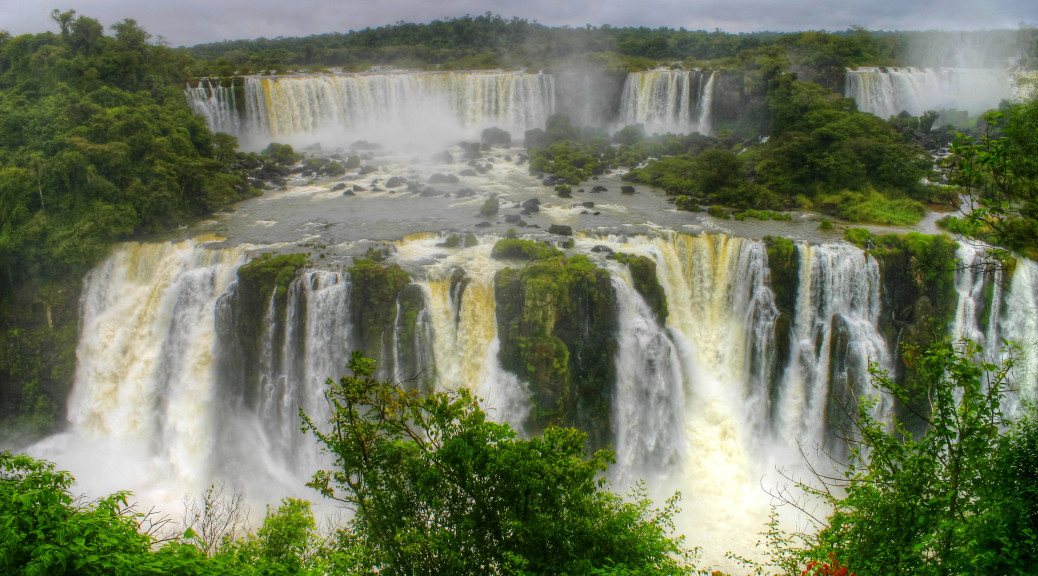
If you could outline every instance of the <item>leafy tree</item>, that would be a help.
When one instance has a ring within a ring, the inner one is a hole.
[[[1038,99],[1025,104],[1011,105],[1006,110],[992,111],[985,115],[985,132],[979,139],[960,134],[952,149],[957,159],[954,180],[968,195],[958,229],[970,236],[982,239],[1032,257],[1038,257]]]
[[[336,469],[317,472],[309,485],[354,509],[357,515],[339,537],[353,551],[348,560],[350,570],[359,573],[402,574],[466,574],[489,573],[540,574],[688,574],[690,553],[682,547],[681,539],[669,536],[676,499],[656,510],[645,497],[629,503],[603,489],[605,482],[601,477],[612,457],[602,450],[588,458],[583,454],[584,434],[572,429],[549,428],[542,437],[523,441],[506,425],[490,422],[468,390],[425,395],[371,379],[375,363],[356,352],[349,365],[354,375],[328,381],[327,399],[333,411],[329,429],[304,416],[304,425],[335,458]]]
[[[1032,571],[1038,552],[1033,495],[1038,488],[1038,478],[1020,468],[1035,462],[1036,429],[1031,418],[1007,434],[1000,404],[1007,389],[1012,360],[997,365],[984,361],[981,348],[966,340],[955,347],[946,341],[914,354],[914,387],[928,390],[931,411],[914,415],[925,423],[925,433],[916,438],[901,421],[885,422],[876,417],[877,398],[866,399],[859,405],[849,462],[842,478],[819,477],[823,484],[808,491],[829,504],[833,510],[806,557],[821,560],[832,554],[860,574],[920,575],[977,574],[1017,574]],[[871,369],[874,387],[908,404],[908,393],[874,365]]]

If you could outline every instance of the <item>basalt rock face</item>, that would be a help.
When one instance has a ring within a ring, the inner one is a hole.
[[[958,299],[955,289],[955,259],[956,243],[946,236],[934,236],[913,233],[903,236],[886,236],[875,239],[877,246],[869,252],[880,264],[882,283],[882,312],[880,316],[880,326],[896,359],[894,377],[901,384],[911,384],[914,376],[912,350],[922,351],[931,344],[947,336],[953,322]],[[926,414],[930,410],[925,390],[914,389],[909,386],[907,390],[910,399],[908,406],[898,406],[899,415]]]
[[[644,256],[619,253],[614,256],[616,260],[627,265],[630,271],[635,290],[641,295],[654,314],[656,319],[661,325],[665,324],[668,314],[666,294],[658,279],[656,262]]]
[[[350,341],[369,357],[379,361],[380,374],[394,374],[396,366],[392,366],[392,354],[388,354],[387,347],[392,345],[398,310],[398,298],[410,281],[409,275],[396,264],[384,266],[370,259],[358,259],[349,270],[351,289],[349,308],[352,330]],[[417,318],[417,311],[410,306],[406,310],[409,317]],[[413,332],[413,318],[411,327],[405,326],[405,332]],[[414,303],[414,294],[409,294],[408,302]]]
[[[533,405],[528,424],[535,433],[551,425],[579,427],[588,433],[590,447],[604,447],[610,440],[610,401],[615,379],[615,365],[617,318],[617,297],[607,271],[596,266],[583,256],[569,258],[555,257],[533,262],[520,269],[506,268],[498,272],[495,278],[496,313],[500,343],[499,359],[503,368],[520,376],[529,383]]]
[[[796,314],[796,303],[800,276],[800,253],[796,245],[791,239],[769,236],[764,238],[767,251],[771,290],[774,295],[776,307],[779,313],[775,320],[774,339],[776,349],[773,359],[774,365],[770,371],[773,380],[769,383],[769,395],[772,406],[776,404],[778,382],[788,366],[790,359],[790,343],[793,336],[793,325]]]
[[[221,350],[221,372],[227,376],[227,391],[232,396],[242,398],[247,407],[254,409],[259,401],[260,373],[264,371],[278,373],[281,367],[268,365],[281,363],[281,355],[272,355],[264,360],[264,341],[279,342],[283,340],[290,282],[307,263],[306,256],[301,253],[271,257],[258,258],[239,268],[237,284],[234,290],[222,297],[222,305],[218,306],[216,328],[222,342],[228,343]]]

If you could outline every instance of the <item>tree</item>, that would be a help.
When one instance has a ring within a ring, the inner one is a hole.
[[[1017,574],[1031,571],[1038,556],[1034,498],[1038,485],[1033,469],[1020,468],[1035,463],[1034,448],[1038,441],[1033,421],[1008,433],[1000,405],[1008,388],[1012,359],[997,365],[984,361],[981,348],[966,340],[955,346],[946,341],[910,355],[915,368],[915,387],[927,390],[931,411],[914,415],[925,422],[926,431],[916,439],[899,420],[888,422],[876,418],[877,398],[862,401],[853,433],[849,462],[841,476],[818,476],[821,484],[807,490],[833,508],[806,556],[819,561],[832,554],[860,574],[918,575],[979,574]],[[884,372],[872,366],[873,386],[907,404],[908,394]]]
[[[644,497],[629,503],[605,490],[603,474],[612,456],[603,450],[587,458],[583,452],[585,435],[573,429],[549,428],[541,438],[519,439],[507,425],[490,422],[469,391],[425,395],[371,379],[376,364],[356,352],[349,365],[354,375],[328,382],[326,397],[333,412],[329,429],[319,425],[304,414],[304,429],[313,433],[326,450],[335,456],[336,469],[317,472],[309,485],[355,510],[355,517],[341,535],[343,544],[351,547],[351,572],[387,574],[590,574],[688,574],[691,553],[682,547],[682,539],[669,536],[677,498],[658,510]]]
[[[1038,99],[1025,104],[1012,105],[1003,110],[989,112],[984,116],[985,132],[979,139],[959,134],[952,148],[956,161],[953,181],[963,189],[967,197],[956,230],[974,238],[982,239],[1033,258],[1038,256]]]

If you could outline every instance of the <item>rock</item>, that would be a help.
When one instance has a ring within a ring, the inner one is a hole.
[[[445,195],[445,192],[429,187],[428,187],[421,191],[420,196],[423,197],[439,197]]]
[[[635,194],[635,189],[633,186],[627,185],[622,185],[621,188],[621,193],[627,195],[631,195]]]
[[[329,190],[334,191],[338,191],[345,190],[347,187],[345,183],[339,183],[335,185]]]
[[[387,188],[396,188],[401,187],[407,184],[406,178],[399,176],[393,176],[388,179],[384,185]]]
[[[343,197],[344,196],[355,196],[355,193],[351,190],[348,189],[342,192]]]
[[[520,215],[508,215],[506,216],[505,217],[505,222],[508,223],[513,224],[517,223],[521,221],[521,219]]]
[[[448,164],[453,163],[454,159],[452,155],[447,151],[443,151],[432,156],[432,161],[442,163]]]
[[[551,224],[548,230],[549,233],[554,234],[560,235],[571,236],[573,232],[572,231],[572,227],[564,225]]]
[[[581,203],[582,206],[586,208],[593,208],[594,206],[594,202],[590,201],[586,201]]]
[[[489,222],[485,221],[482,221],[474,225],[478,228],[485,228],[490,227],[493,225]]]
[[[533,198],[520,203],[523,209],[528,212],[538,212],[540,203],[539,199]]]
[[[585,189],[584,188],[580,188],[576,191],[579,193],[585,193]]]
[[[555,177],[548,176],[550,177],[545,177],[542,181],[542,185],[547,186],[554,186],[558,183]]]
[[[614,250],[606,246],[602,245],[595,245],[590,252],[611,254],[614,253]]]
[[[492,146],[510,146],[512,138],[510,133],[502,129],[495,127],[491,127],[484,130],[481,135],[481,140],[482,144]]]
[[[361,192],[368,191],[362,186],[358,185],[354,185],[352,189],[355,192]]]
[[[595,185],[591,190],[591,192],[596,193],[606,192],[609,190],[605,187],[600,185]]]
[[[429,184],[453,184],[459,181],[458,177],[452,174],[441,174],[437,173],[432,175],[429,179]]]
[[[572,194],[570,188],[564,185],[559,185],[561,186],[556,186],[556,190],[557,194],[560,198],[572,198]]]
[[[473,197],[477,193],[473,189],[469,188],[463,188],[454,192],[453,196],[457,198],[462,198]]]

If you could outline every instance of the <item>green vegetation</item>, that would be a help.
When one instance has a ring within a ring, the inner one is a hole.
[[[910,143],[886,121],[856,110],[853,102],[833,94],[816,84],[799,82],[788,75],[778,74],[770,80],[767,96],[771,135],[766,143],[746,146],[739,155],[724,147],[724,141],[716,141],[701,151],[664,157],[629,172],[625,179],[659,187],[670,193],[690,196],[681,204],[689,207],[704,203],[747,209],[786,209],[797,204],[853,221],[881,224],[911,224],[920,220],[925,210],[920,202],[929,196],[920,182],[931,173],[929,154]]]
[[[353,337],[350,341],[358,343],[358,347],[373,357],[381,357],[384,346],[391,344],[394,323],[397,319],[397,301],[401,292],[410,281],[410,277],[398,264],[383,265],[370,258],[357,259],[349,270],[351,285],[350,316],[353,327]]]
[[[1003,110],[992,112],[985,116],[985,133],[978,138],[960,135],[952,149],[957,158],[955,181],[970,196],[961,218],[953,222],[954,230],[1025,254],[1032,258],[1038,257],[1038,136],[1038,100],[1025,104],[1009,105]]]
[[[491,257],[497,259],[507,259],[540,260],[559,256],[563,256],[563,252],[543,242],[534,241],[515,238],[505,238],[497,241],[492,250]]]
[[[348,547],[339,572],[395,574],[480,574],[485,573],[568,574],[687,574],[690,553],[682,548],[681,539],[671,537],[674,501],[657,510],[643,496],[630,503],[602,489],[601,477],[612,457],[606,451],[584,456],[584,434],[572,429],[547,428],[542,437],[522,440],[507,425],[490,422],[468,390],[425,395],[371,379],[375,363],[356,353],[349,364],[354,376],[328,381],[327,395],[334,409],[330,430],[305,418],[305,426],[335,458],[335,469],[318,471],[310,485],[326,496],[347,504],[358,512],[338,537]]]
[[[589,434],[591,446],[604,447],[610,439],[609,397],[613,388],[617,321],[615,292],[607,271],[596,266],[584,254],[569,258],[555,256],[532,261],[520,269],[506,268],[497,273],[494,280],[498,334],[501,343],[499,357],[503,368],[522,377],[529,382],[533,407],[527,424],[536,432],[552,425],[577,427]],[[525,245],[524,253],[535,250],[535,246]]]
[[[865,399],[858,407],[850,461],[841,475],[815,478],[819,482],[805,489],[834,508],[817,534],[808,537],[808,547],[797,552],[801,559],[826,560],[831,554],[860,574],[924,575],[971,574],[1021,574],[1031,572],[1038,557],[1038,478],[1033,473],[1038,453],[1038,429],[1033,411],[1008,429],[1000,406],[1008,389],[1007,375],[1013,362],[996,365],[983,361],[983,350],[966,340],[955,347],[944,341],[911,353],[917,368],[912,386],[927,390],[931,408],[924,416],[925,430],[917,435],[908,432],[903,420],[896,420],[893,426],[874,417],[877,398]],[[880,369],[872,367],[873,383],[882,393],[907,404],[909,394]]]
[[[68,12],[52,13],[58,32],[12,36],[0,29],[0,431],[0,436],[22,435],[24,441],[53,430],[63,419],[65,400],[72,382],[81,277],[108,254],[111,244],[141,233],[161,231],[256,193],[246,182],[233,137],[208,131],[203,118],[193,115],[183,96],[183,87],[191,73],[191,58],[185,53],[151,43],[149,34],[130,19],[111,25],[107,36],[98,20]]]

